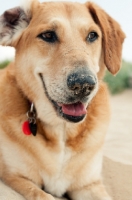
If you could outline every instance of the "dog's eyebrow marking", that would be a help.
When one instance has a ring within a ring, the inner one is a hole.
[[[61,16],[60,17],[56,17],[49,21],[49,24],[52,24],[50,25],[53,29],[54,30],[55,30],[61,27],[65,27],[69,30],[68,28],[74,27],[76,26],[81,28],[79,29],[83,29],[83,28],[88,30],[89,28],[93,27],[94,30],[95,26],[97,29],[97,25],[94,22],[92,18],[91,17],[88,21],[88,18],[79,17],[75,18],[73,17],[72,21],[71,19],[66,19],[65,17]]]
[[[53,19],[49,22],[54,29],[56,29],[60,27],[60,25],[63,26],[61,25],[65,26],[63,25],[68,26],[69,26],[70,22],[69,24],[69,21],[64,18],[60,17],[57,17]]]

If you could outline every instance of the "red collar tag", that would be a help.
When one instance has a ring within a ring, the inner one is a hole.
[[[30,129],[29,122],[30,121],[25,121],[22,125],[22,129],[24,134],[27,135],[31,135],[32,133]]]

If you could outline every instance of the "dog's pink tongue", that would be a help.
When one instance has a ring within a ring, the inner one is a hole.
[[[62,105],[62,109],[63,113],[68,115],[75,116],[81,116],[86,114],[86,112],[87,112],[85,107],[84,104],[80,103],[77,103],[73,104],[64,104]]]

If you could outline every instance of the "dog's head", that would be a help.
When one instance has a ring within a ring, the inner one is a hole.
[[[99,7],[94,4],[89,2],[85,4],[65,2],[52,2],[40,3],[36,0],[31,0],[23,6],[7,10],[0,18],[0,44],[14,46],[16,50],[15,68],[17,81],[24,93],[30,100],[34,102],[38,113],[38,116],[46,122],[53,122],[57,120],[64,119],[74,122],[79,122],[86,116],[86,109],[89,103],[96,93],[98,89],[99,82],[106,66],[112,74],[116,74],[120,68],[122,44],[125,37],[118,23],[114,20]],[[59,117],[55,117],[57,113]]]

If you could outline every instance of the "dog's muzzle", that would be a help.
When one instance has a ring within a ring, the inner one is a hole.
[[[88,98],[88,97],[94,89],[97,82],[95,77],[92,72],[87,70],[84,68],[81,69],[69,74],[67,78],[67,86],[70,91],[71,91],[72,95],[72,96],[69,97],[69,102],[72,102],[73,99],[73,103],[67,104],[58,104],[60,107],[63,114],[63,117],[69,120],[69,121],[78,122],[82,120],[85,116],[87,112],[86,107],[84,102],[86,102]]]
[[[67,75],[66,81],[67,85],[67,91],[68,91],[65,99],[60,102],[55,101],[54,98],[53,98],[46,92],[47,96],[50,100],[53,103],[54,107],[59,115],[60,116],[67,120],[75,123],[83,120],[87,112],[87,103],[90,95],[96,86],[97,80],[93,73],[89,70],[87,68],[83,68],[83,67],[79,69],[77,68],[73,71]],[[46,91],[47,91],[46,87],[44,83],[44,80],[41,74],[41,78],[43,81],[44,86]]]

